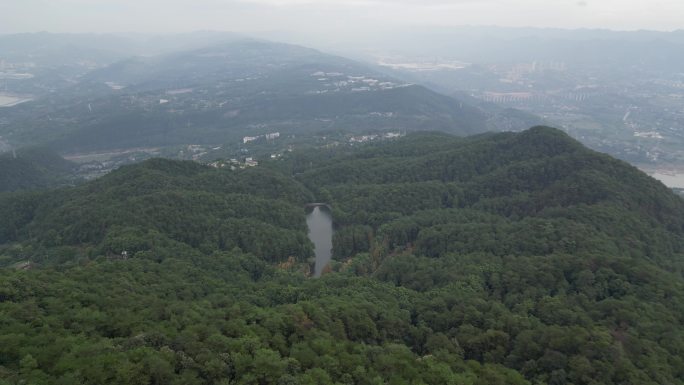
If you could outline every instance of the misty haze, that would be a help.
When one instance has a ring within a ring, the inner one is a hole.
[[[407,0],[169,0],[29,0],[0,3],[0,385],[39,384],[530,384],[684,384],[684,3],[675,1]]]

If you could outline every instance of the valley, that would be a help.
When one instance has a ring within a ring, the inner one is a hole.
[[[582,30],[568,31],[560,29],[534,29],[494,27],[463,27],[458,28],[423,31],[414,35],[400,29],[390,36],[382,36],[360,48],[343,47],[345,51],[376,64],[396,76],[431,88],[482,108],[513,108],[538,116],[547,124],[561,128],[589,147],[615,156],[647,169],[669,164],[684,165],[684,116],[681,108],[684,92],[681,69],[684,59],[681,54],[684,41],[678,32]]]

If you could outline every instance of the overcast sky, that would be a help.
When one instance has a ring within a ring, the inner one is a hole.
[[[657,30],[684,29],[684,0],[0,0],[0,33],[47,31],[54,32],[183,32],[197,30],[215,30],[245,32],[274,31],[314,32],[327,31],[369,31],[376,27],[489,25],[576,28],[602,28],[622,30],[648,29]]]

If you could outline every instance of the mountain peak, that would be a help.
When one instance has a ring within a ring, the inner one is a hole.
[[[516,135],[513,140],[513,144],[520,147],[520,149],[527,151],[531,151],[536,154],[544,153],[550,156],[562,153],[579,151],[586,148],[579,142],[571,137],[566,133],[559,129],[546,126],[535,126]]]

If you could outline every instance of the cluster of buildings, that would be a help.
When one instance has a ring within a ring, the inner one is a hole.
[[[217,160],[208,164],[208,166],[215,168],[230,168],[231,170],[244,169],[248,167],[254,167],[259,165],[258,161],[251,157],[246,157],[243,162],[238,159],[234,158],[229,160]]]
[[[312,93],[320,94],[324,93],[345,91],[358,92],[366,92],[378,90],[385,90],[409,86],[412,84],[398,83],[371,78],[364,76],[352,76],[337,72],[328,72],[318,71],[310,75],[322,83],[325,89],[313,91]]]
[[[395,132],[389,132],[382,134],[370,134],[368,135],[354,136],[348,139],[350,143],[363,143],[381,139],[392,139],[400,137],[406,134]]]
[[[280,133],[278,132],[273,132],[275,133],[271,133],[255,136],[249,136],[243,137],[243,144],[246,144],[250,142],[255,141],[261,138],[263,138],[267,140],[274,140],[280,137]]]

